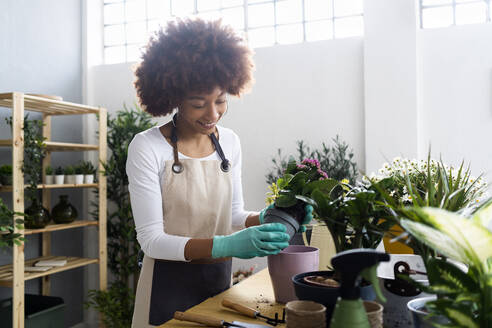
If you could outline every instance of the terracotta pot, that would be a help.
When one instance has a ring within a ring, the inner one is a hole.
[[[275,298],[277,302],[284,303],[297,299],[292,281],[292,277],[303,272],[316,270],[319,265],[319,251],[317,248],[313,247],[297,245],[291,245],[284,249],[283,251],[276,255],[268,256],[268,268],[274,291]]]

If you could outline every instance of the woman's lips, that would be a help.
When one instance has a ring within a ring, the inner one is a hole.
[[[198,123],[206,129],[210,129],[212,128],[217,124],[214,122],[210,123],[206,123],[198,121]]]

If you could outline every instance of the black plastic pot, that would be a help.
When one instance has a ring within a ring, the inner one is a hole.
[[[299,274],[292,278],[296,294],[299,300],[308,300],[323,304],[326,308],[326,314],[327,326],[328,328],[337,301],[339,296],[339,288],[317,286],[304,282],[304,277],[311,276],[321,276],[331,278],[334,276],[334,271],[313,271]],[[372,301],[377,297],[371,284],[360,288],[361,290],[361,299],[363,300]]]
[[[264,216],[264,223],[279,223],[283,224],[286,228],[286,233],[290,235],[291,240],[298,230],[299,230],[300,226],[299,222],[292,216],[286,212],[275,208],[267,209]]]

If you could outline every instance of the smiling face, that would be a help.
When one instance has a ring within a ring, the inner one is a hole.
[[[193,134],[205,134],[207,135],[214,132],[216,125],[226,111],[227,109],[227,105],[226,92],[217,87],[210,93],[190,93],[185,99],[179,107],[178,124]]]

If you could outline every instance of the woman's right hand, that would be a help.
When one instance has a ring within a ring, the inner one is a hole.
[[[286,229],[281,223],[273,223],[269,224],[264,224],[247,228],[226,236],[215,236],[213,239],[212,258],[231,257],[235,257],[243,259],[247,259],[255,257],[260,257],[277,254],[283,249],[287,247],[290,236],[285,233]]]

